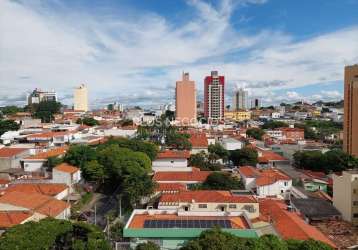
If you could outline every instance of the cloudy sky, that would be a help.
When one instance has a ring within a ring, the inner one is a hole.
[[[115,100],[125,104],[155,106],[163,103],[174,102],[175,81],[180,79],[183,71],[188,71],[197,84],[198,99],[202,99],[203,79],[213,69],[226,77],[226,102],[230,103],[235,88],[246,87],[252,97],[260,97],[265,105],[289,101],[339,100],[342,96],[343,86],[343,70],[345,65],[358,63],[358,0],[302,0],[298,1],[274,0],[103,0],[0,0],[0,105],[11,104],[23,105],[26,93],[37,87],[46,90],[56,89],[62,102],[72,105],[72,90],[82,82],[88,85],[92,107],[98,107]]]

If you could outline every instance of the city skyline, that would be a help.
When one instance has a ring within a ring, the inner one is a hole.
[[[71,106],[73,89],[83,81],[88,85],[92,108],[104,106],[114,101],[141,106],[152,106],[175,101],[175,82],[185,69],[196,83],[198,100],[203,100],[203,80],[208,71],[216,70],[226,77],[226,103],[230,103],[235,89],[242,87],[248,90],[250,96],[261,98],[263,105],[297,101],[338,100],[343,99],[343,67],[358,63],[358,46],[355,42],[358,38],[357,18],[354,12],[356,1],[317,1],[306,7],[282,1],[233,1],[223,0],[216,3],[205,1],[177,1],[171,5],[164,1],[145,3],[138,1],[123,1],[119,4],[115,1],[79,1],[75,4],[71,1],[5,1],[0,2],[0,33],[4,34],[0,39],[0,85],[2,89],[0,96],[0,105],[14,104],[24,105],[26,93],[36,88],[55,89],[61,102]],[[344,9],[343,14],[334,12],[339,7]],[[294,18],[305,13],[305,20]],[[320,21],[315,15],[320,8]],[[331,21],[333,12],[336,17]]]

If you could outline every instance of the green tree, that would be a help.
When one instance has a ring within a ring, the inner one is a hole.
[[[280,121],[278,121],[270,120],[263,124],[261,128],[264,129],[272,129],[284,127],[288,127],[288,124],[284,122]]]
[[[262,129],[258,128],[249,128],[251,129],[247,129],[246,134],[247,136],[255,139],[260,140],[262,139],[262,137],[265,133]]]
[[[0,113],[4,114],[5,115],[11,115],[15,114],[19,112],[23,112],[24,110],[25,109],[15,106],[11,105],[13,106],[9,106],[1,107],[0,109]]]
[[[63,158],[59,157],[49,157],[47,160],[47,162],[46,167],[47,171],[52,171],[53,168],[58,165],[62,163],[63,162]]]
[[[15,131],[19,130],[20,126],[19,124],[12,120],[0,120],[0,136],[6,132],[11,131]]]
[[[207,178],[202,185],[202,189],[215,190],[228,190],[239,189],[243,189],[244,187],[241,181],[234,177],[233,177],[229,174],[221,172],[212,172]]]
[[[54,101],[43,101],[38,104],[33,104],[31,108],[34,117],[42,120],[42,122],[49,122],[53,121],[54,117],[54,113],[55,114],[59,113],[62,106],[62,104],[58,102]]]
[[[82,169],[81,169],[84,179],[90,181],[103,181],[105,174],[103,165],[102,165],[96,160],[92,160],[90,161],[86,161],[83,165]]]
[[[227,161],[229,156],[229,151],[224,148],[221,144],[217,143],[216,143],[208,146],[208,150],[210,154],[216,156],[213,158],[223,159],[223,161]]]
[[[180,150],[191,150],[192,146],[189,140],[190,136],[191,135],[178,133],[174,131],[169,133],[168,133],[166,137],[166,145],[172,148]]]
[[[99,122],[95,119],[91,117],[86,117],[84,118],[78,118],[76,122],[78,124],[83,124],[88,126],[92,126],[90,127],[94,126],[99,125]]]
[[[148,241],[147,243],[141,243],[136,246],[135,250],[160,250],[160,247],[156,244],[152,242]]]
[[[257,164],[258,160],[258,154],[256,150],[248,147],[246,147],[244,148],[232,151],[229,158],[233,163],[236,166],[240,166],[249,165],[254,166]]]
[[[75,166],[82,167],[83,167],[85,163],[89,161],[96,160],[96,150],[86,145],[72,145],[66,153],[65,158],[64,156],[64,161]]]

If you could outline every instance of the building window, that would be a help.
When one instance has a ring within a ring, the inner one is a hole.
[[[354,213],[353,216],[353,218],[358,218],[358,213]]]
[[[174,163],[174,160],[169,161],[172,163]]]
[[[358,206],[358,201],[353,201],[353,206]]]
[[[357,192],[357,190],[355,189],[353,189],[353,194],[356,194]]]
[[[256,211],[253,205],[245,205],[244,204],[243,209],[249,212],[250,213],[252,213]]]
[[[189,211],[189,207],[188,206],[184,206],[184,211]]]
[[[287,186],[288,184],[288,182],[284,182],[284,186]]]
[[[207,204],[199,204],[198,207],[201,208],[207,208]]]
[[[236,204],[230,204],[229,207],[231,209],[236,209],[237,208]]]

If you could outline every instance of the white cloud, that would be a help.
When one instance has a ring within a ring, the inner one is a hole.
[[[291,35],[277,31],[263,30],[254,35],[248,35],[232,27],[230,20],[235,9],[243,5],[264,3],[264,0],[245,0],[235,1],[223,0],[214,6],[203,1],[195,0],[188,1],[189,5],[195,13],[195,17],[178,26],[167,19],[155,13],[126,13],[126,10],[116,10],[116,13],[102,13],[98,11],[97,16],[92,15],[85,10],[71,9],[60,1],[52,2],[56,9],[40,1],[18,1],[2,0],[0,4],[0,99],[5,96],[14,95],[38,87],[45,89],[56,89],[61,96],[67,96],[72,92],[72,88],[82,82],[88,83],[93,101],[101,104],[105,98],[117,98],[132,102],[137,100],[145,102],[161,103],[173,99],[173,89],[168,92],[180,75],[182,70],[189,71],[193,79],[197,81],[199,92],[202,87],[202,79],[214,69],[225,75],[228,83],[228,89],[243,81],[251,92],[263,96],[269,100],[275,100],[273,91],[277,89],[297,87],[314,83],[342,80],[343,66],[358,60],[358,27],[353,27],[322,35],[303,41],[296,42]],[[247,51],[248,59],[244,60],[238,55],[236,60],[234,54]],[[334,94],[321,94],[333,98]],[[233,59],[225,61],[228,55]]]

